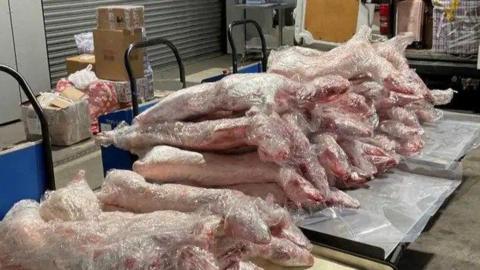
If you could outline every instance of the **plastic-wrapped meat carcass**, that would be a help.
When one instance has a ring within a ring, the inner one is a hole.
[[[136,117],[135,122],[142,126],[149,125],[165,121],[192,120],[214,114],[220,111],[245,112],[254,108],[262,112],[275,112],[280,113],[297,108],[312,107],[318,102],[325,100],[345,92],[351,84],[345,79],[336,75],[321,77],[304,84],[296,82],[276,74],[267,74],[236,74],[230,75],[220,81],[212,83],[206,83],[180,90],[168,96],[146,111]]]
[[[315,146],[315,150],[318,156],[319,161],[329,174],[335,176],[335,182],[331,184],[340,188],[362,187],[366,181],[366,179],[359,176],[352,168],[349,162],[347,154],[343,150],[340,145],[338,145],[334,137],[329,134],[317,134],[312,140]]]
[[[321,131],[332,132],[343,136],[360,137],[368,137],[372,136],[374,131],[374,127],[372,123],[366,118],[360,115],[350,114],[343,112],[334,107],[317,106],[311,113],[314,120],[319,122],[320,129]]]
[[[424,93],[423,86],[417,80],[413,80],[410,76],[403,71],[398,70],[385,58],[379,55],[374,47],[370,44],[369,37],[372,30],[363,25],[357,32],[353,38],[346,43],[318,56],[304,57],[299,61],[295,55],[270,61],[269,72],[283,75],[289,78],[301,81],[308,81],[320,76],[331,75],[339,75],[345,78],[350,79],[368,75],[372,77],[375,81],[382,84],[391,91],[412,95]]]
[[[159,124],[151,128],[147,128],[136,125],[102,133],[96,138],[103,144],[113,143],[118,147],[131,151],[140,148],[144,148],[162,144],[171,145],[183,148],[206,151],[210,150],[225,150],[245,146],[256,146],[259,157],[263,161],[273,162],[281,166],[293,167],[294,169],[305,168],[305,178],[312,183],[322,196],[321,201],[330,201],[331,197],[336,199],[330,203],[348,206],[353,202],[354,208],[359,204],[340,191],[332,192],[334,196],[330,196],[327,178],[324,169],[320,166],[308,140],[303,131],[297,124],[297,118],[291,114],[286,114],[280,118],[277,114],[265,115],[260,113],[253,116],[233,119],[226,119],[207,121],[196,123],[186,123],[180,122]],[[341,201],[344,196],[346,201]]]
[[[209,189],[176,184],[167,184],[159,185],[147,183],[142,176],[130,171],[114,170],[108,174],[100,192],[98,193],[98,197],[102,203],[120,207],[132,211],[142,213],[163,210],[172,210],[186,212],[204,211],[224,218],[225,233],[256,243],[269,243],[271,236],[270,228],[276,228],[280,231],[292,222],[288,213],[282,208],[269,204],[262,200],[253,198],[236,191],[225,189]],[[294,234],[295,242],[303,246],[309,246],[308,241],[302,234]]]
[[[423,134],[423,130],[419,121],[415,113],[404,108],[400,107],[394,107],[385,110],[381,110],[379,113],[383,119],[388,119],[402,123],[407,126],[419,129],[420,135]]]
[[[235,234],[225,235],[225,221],[222,215],[214,215],[209,207],[204,204],[206,197],[197,196],[197,211],[188,213],[168,210],[145,213],[117,212],[102,212],[95,196],[91,190],[83,187],[79,188],[79,184],[83,184],[82,173],[66,187],[50,193],[47,199],[40,204],[32,201],[22,201],[15,205],[0,224],[0,269],[7,269],[139,269],[201,269],[261,269],[247,261],[253,257],[261,257],[279,265],[300,266],[311,266],[313,258],[309,251],[311,247],[306,237],[289,221],[280,227],[272,227],[275,232],[267,243],[254,243]],[[277,211],[275,206],[257,201],[255,209],[264,213]],[[47,221],[40,216],[46,210],[56,218]],[[136,177],[133,172],[118,172],[117,176],[122,175]],[[238,247],[245,247],[238,249],[222,240],[227,238]],[[85,205],[85,199],[92,199],[92,206]],[[84,216],[75,215],[85,207]],[[122,197],[131,195],[127,193],[116,193]],[[217,206],[226,202],[219,200]],[[230,207],[231,215],[236,211]],[[262,253],[255,252],[262,249]],[[229,220],[234,220],[233,215]],[[254,219],[249,222],[258,221]]]
[[[135,162],[133,166],[133,170],[153,182],[188,183],[204,187],[221,187],[244,184],[275,183],[281,187],[290,200],[300,206],[315,207],[321,203],[322,198],[322,194],[312,186],[310,182],[306,180],[294,170],[286,166],[282,167],[274,163],[266,162],[261,161],[256,152],[237,155],[222,155],[210,153],[201,153],[189,151],[167,146],[156,146],[141,159]]]
[[[1,269],[107,269],[123,269],[128,270],[139,269],[219,269],[214,256],[206,251],[213,242],[212,236],[221,223],[221,219],[215,216],[203,217],[175,212],[164,211],[138,215],[116,212],[102,214],[98,219],[64,222],[46,222],[40,217],[38,203],[31,201],[20,201],[10,212],[0,226],[0,265]],[[189,264],[196,268],[181,267]]]
[[[396,69],[400,71],[405,70],[409,70],[410,68],[407,60],[404,55],[406,48],[414,41],[414,37],[413,33],[406,32],[404,33],[400,33],[391,39],[386,41],[373,44],[373,46],[378,54],[389,61]]]

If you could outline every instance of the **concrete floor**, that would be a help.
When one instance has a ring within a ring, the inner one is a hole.
[[[480,269],[480,222],[480,150],[475,150],[464,159],[464,182],[450,200],[440,211],[440,215],[429,224],[426,232],[422,234],[416,242],[410,245],[401,259],[399,267],[400,270],[423,270]],[[103,179],[103,171],[99,149],[91,139],[67,148],[55,148],[53,153],[57,186],[64,186],[79,169],[86,169],[90,185],[94,188],[100,186]],[[229,56],[223,56],[213,55],[190,61],[185,62],[186,74],[190,85],[196,82],[200,76],[207,77],[217,74],[231,65],[231,60]],[[181,88],[178,78],[178,70],[176,66],[168,66],[154,71],[155,89],[175,90]],[[7,126],[0,127],[0,147],[18,142],[24,139],[23,126],[21,121]]]
[[[480,148],[472,152],[463,160],[464,174],[464,180],[462,184],[430,224],[425,232],[412,244],[408,248],[405,254],[401,259],[399,267],[400,270],[418,269],[431,270],[461,270],[480,269],[480,195]]]

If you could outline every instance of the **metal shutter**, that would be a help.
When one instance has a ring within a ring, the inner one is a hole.
[[[84,1],[72,0],[43,0],[47,47],[52,83],[56,83],[57,80],[66,75],[65,58],[77,54],[73,35],[82,32],[92,31],[96,26],[96,7],[103,5],[124,4],[141,5],[145,6],[145,21],[148,38],[163,36],[173,42],[178,48],[183,59],[190,58],[211,53],[218,53],[222,51],[222,0],[169,0],[141,1],[133,0],[129,1],[115,0],[88,0]],[[149,58],[154,67],[169,64],[176,61],[170,51],[162,46],[150,48],[148,52]]]

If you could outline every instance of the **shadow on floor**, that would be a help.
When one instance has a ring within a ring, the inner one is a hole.
[[[398,269],[401,270],[417,270],[424,269],[432,259],[434,255],[430,253],[423,252],[414,250],[409,250],[407,249],[403,255],[399,262]]]

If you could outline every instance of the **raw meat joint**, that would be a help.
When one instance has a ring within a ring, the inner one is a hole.
[[[373,45],[369,40],[371,29],[363,26],[350,41],[328,52],[324,52],[298,47],[283,48],[270,54],[268,72],[260,74],[233,74],[217,82],[198,85],[174,93],[137,117],[131,126],[123,125],[115,130],[99,134],[96,140],[102,145],[113,145],[140,155],[132,168],[150,181],[160,183],[176,183],[200,187],[233,189],[283,205],[292,210],[300,208],[316,209],[328,206],[360,208],[359,202],[340,190],[367,187],[368,181],[398,165],[402,156],[412,156],[418,154],[424,146],[422,123],[438,121],[443,115],[433,106],[449,103],[455,94],[453,90],[430,90],[413,70],[409,68],[403,52],[412,41],[412,35],[407,33]]]
[[[101,189],[96,193],[90,190],[82,172],[66,187],[46,194],[43,202],[21,201],[15,205],[0,224],[0,269],[240,269],[262,269],[253,263],[258,257],[278,265],[307,267],[313,265],[312,246],[296,225],[290,213],[299,218],[305,213],[327,207],[361,208],[359,201],[343,191],[368,187],[370,180],[395,168],[403,157],[419,154],[424,146],[422,125],[439,120],[443,114],[434,106],[450,103],[454,90],[430,90],[408,65],[403,52],[412,39],[410,34],[401,35],[385,42],[372,44],[369,39],[371,30],[363,26],[350,41],[328,52],[298,47],[283,48],[270,54],[268,72],[261,74],[232,74],[217,82],[201,84],[171,94],[135,118],[132,125],[122,124],[113,130],[99,133],[96,137],[97,144],[116,146],[139,156],[131,171],[115,170],[109,172]]]
[[[260,269],[248,260],[257,256],[282,266],[311,266],[314,260],[310,253],[311,245],[305,237],[293,224],[290,215],[281,208],[237,191],[201,188],[175,184],[160,185],[147,183],[142,176],[130,171],[111,171],[101,189],[96,195],[87,185],[82,171],[67,187],[49,193],[44,201],[40,203],[28,200],[18,202],[0,224],[0,269],[139,269],[198,269],[202,270],[219,269]],[[123,211],[107,212],[108,205],[115,206]]]

